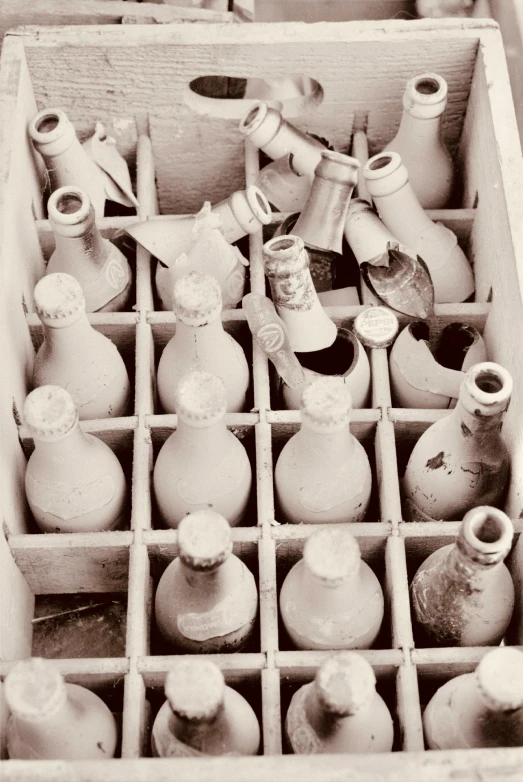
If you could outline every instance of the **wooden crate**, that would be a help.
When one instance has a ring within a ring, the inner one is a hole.
[[[506,507],[518,535],[523,531],[523,266],[523,171],[500,34],[493,22],[416,22],[309,25],[260,25],[45,28],[6,36],[2,57],[0,131],[3,142],[0,173],[2,389],[2,513],[6,537],[2,539],[2,676],[16,660],[30,655],[35,594],[119,591],[128,595],[126,653],[122,659],[64,659],[58,663],[67,679],[103,692],[114,686],[123,712],[121,760],[88,763],[4,761],[1,771],[3,782],[110,782],[183,779],[187,782],[351,781],[516,779],[523,766],[523,749],[424,752],[420,709],[439,682],[474,668],[486,648],[425,649],[414,645],[407,581],[422,558],[454,538],[460,521],[428,524],[403,523],[398,476],[416,437],[448,411],[393,409],[385,350],[372,350],[373,406],[354,413],[353,431],[368,449],[375,473],[372,511],[367,522],[350,526],[366,559],[382,581],[388,602],[384,630],[377,648],[363,653],[375,668],[380,688],[395,714],[396,752],[378,756],[295,757],[282,752],[282,723],[291,692],[310,678],[327,653],[293,651],[279,623],[277,604],[280,583],[314,527],[278,524],[274,505],[273,468],[280,447],[299,426],[300,412],[278,409],[264,355],[252,344],[242,309],[223,313],[224,326],[247,346],[253,365],[253,408],[249,413],[228,415],[227,424],[245,443],[257,469],[253,511],[245,526],[233,530],[235,551],[249,563],[257,577],[260,595],[259,627],[252,646],[246,652],[215,657],[227,680],[249,695],[262,724],[264,757],[164,760],[146,758],[152,716],[162,698],[161,687],[174,659],[151,644],[151,597],[160,572],[176,553],[176,531],[159,529],[151,494],[151,468],[159,446],[176,424],[176,415],[158,415],[154,394],[154,368],[159,351],[174,331],[174,315],[155,310],[150,257],[141,248],[135,252],[136,302],[128,312],[90,315],[93,326],[111,337],[134,367],[135,407],[132,417],[82,423],[114,449],[132,478],[132,508],[127,531],[91,534],[36,534],[23,495],[24,468],[32,443],[19,420],[41,331],[31,294],[53,246],[42,204],[41,176],[26,136],[27,121],[42,107],[63,106],[84,139],[99,118],[115,131],[120,148],[136,173],[141,219],[156,213],[194,212],[205,198],[215,202],[257,176],[258,154],[239,134],[236,121],[246,112],[246,102],[205,99],[192,93],[188,83],[201,76],[257,77],[304,73],[321,84],[324,101],[293,119],[300,127],[327,136],[341,152],[349,148],[355,115],[366,112],[369,152],[378,152],[397,130],[405,81],[421,70],[436,70],[450,83],[444,135],[459,168],[463,194],[457,208],[432,214],[457,232],[475,267],[476,302],[435,307],[438,326],[461,318],[481,328],[491,357],[512,371],[516,389],[502,430],[512,453],[513,474]],[[263,293],[262,235],[250,237],[251,288]],[[100,227],[109,238],[135,217],[102,218]],[[363,307],[330,308],[335,322],[350,324]]]

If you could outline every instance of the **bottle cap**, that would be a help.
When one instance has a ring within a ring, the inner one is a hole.
[[[217,280],[209,275],[203,275],[196,271],[192,271],[178,280],[174,286],[174,312],[177,318],[187,325],[194,326],[200,326],[220,316],[222,308],[221,288]]]
[[[392,344],[398,334],[399,324],[397,316],[390,309],[380,306],[372,306],[360,313],[356,318],[353,325],[353,331],[364,346],[371,348],[385,348]]]
[[[467,372],[460,388],[459,399],[466,410],[479,418],[494,416],[504,411],[508,406],[513,388],[513,382],[512,377],[508,371],[500,365],[493,362],[482,362],[472,366]]]
[[[361,707],[369,703],[375,693],[376,679],[372,666],[366,659],[357,653],[347,651],[335,655],[327,659],[320,667],[317,672],[315,682],[317,694],[325,710],[330,713],[340,717],[344,717],[355,714]]]
[[[318,430],[326,433],[344,428],[349,424],[352,406],[352,398],[347,385],[334,377],[326,376],[316,379],[304,389],[301,401],[301,409],[302,421]]]
[[[401,157],[398,153],[391,151],[384,151],[370,158],[365,165],[363,169],[363,175],[366,181],[368,191],[373,198],[391,195],[401,189],[409,180],[407,169],[403,163]]]
[[[176,397],[176,410],[181,419],[193,426],[208,426],[222,419],[226,411],[226,392],[224,384],[220,378],[209,373],[195,370],[183,376],[178,386]]]
[[[446,81],[436,73],[427,72],[410,79],[407,83],[403,98],[403,107],[410,115],[422,119],[431,119],[439,117],[443,112],[446,106],[448,89]]]
[[[511,549],[514,531],[511,520],[502,510],[489,506],[479,506],[469,511],[464,517],[457,539],[457,547],[467,556],[474,561],[486,566],[495,564],[503,560]]]
[[[360,167],[360,163],[357,159],[344,154],[329,150],[322,150],[321,155],[321,160],[317,165],[314,172],[315,176],[342,184],[356,185],[358,177],[357,171]]]
[[[304,269],[308,268],[309,264],[309,258],[302,239],[294,235],[274,237],[263,245],[263,255],[266,275],[271,278],[283,278],[291,276]]]
[[[58,711],[67,699],[67,692],[64,680],[52,661],[41,658],[30,658],[17,663],[8,674],[5,680],[5,696],[9,708],[15,716],[31,722],[44,721]]]
[[[212,570],[226,560],[232,551],[231,529],[229,524],[225,518],[216,512],[204,509],[192,513],[183,518],[178,527],[178,537],[179,557],[186,565],[196,570]]]
[[[344,582],[357,571],[361,560],[359,545],[355,537],[345,529],[337,528],[328,528],[313,533],[307,540],[304,547],[303,558],[308,569],[314,575],[331,586],[337,586]]]
[[[67,185],[56,190],[52,193],[48,201],[48,214],[53,227],[59,230],[61,226],[74,226],[85,221],[92,214],[94,220],[94,211],[91,205],[91,201],[87,193],[79,188],[71,185]]]
[[[476,681],[480,691],[487,702],[490,709],[497,711],[510,711],[523,707],[523,652],[513,647],[505,646],[494,649],[487,653],[480,661],[475,672]]]
[[[63,273],[53,273],[45,276],[38,282],[34,290],[34,301],[37,312],[41,320],[48,325],[60,327],[75,321],[78,314],[85,311],[85,300],[80,283],[71,275]]]
[[[66,390],[58,386],[44,385],[33,390],[27,397],[24,404],[24,422],[35,439],[49,442],[58,440],[70,431],[78,419],[76,408],[72,398]]]
[[[223,702],[225,687],[224,677],[217,665],[205,659],[181,659],[176,661],[167,675],[165,686],[165,695],[174,714],[180,718],[194,722],[204,722],[212,720],[216,715]]]

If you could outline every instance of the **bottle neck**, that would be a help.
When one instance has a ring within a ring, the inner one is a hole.
[[[350,433],[349,425],[345,425],[340,430],[328,433],[324,433],[308,425],[306,421],[302,421],[301,427],[299,431],[299,439],[300,447],[314,448],[316,453],[325,455],[336,454],[339,456],[340,460],[352,454],[354,447],[354,441]]]
[[[354,185],[336,182],[315,176],[308,199],[292,231],[293,235],[300,236],[308,246],[342,254],[342,243],[346,217]]]
[[[78,350],[78,346],[85,342],[87,335],[91,328],[88,318],[85,312],[81,312],[77,320],[65,327],[57,328],[44,323],[43,328],[45,340],[53,349]]]
[[[196,721],[178,717],[174,714],[174,728],[173,732],[178,740],[195,750],[199,751],[205,754],[205,749],[206,737],[211,733],[215,733],[219,728],[224,709],[222,704],[217,714],[209,720],[203,721]]]
[[[416,154],[423,154],[425,149],[432,149],[441,143],[441,116],[428,119],[419,118],[412,115],[404,109],[402,116],[396,140],[402,139],[407,143],[416,143]]]
[[[35,720],[27,719],[17,713],[13,713],[19,729],[23,731],[25,738],[32,736],[39,737],[43,734],[55,735],[56,736],[63,734],[64,726],[71,726],[78,719],[79,711],[77,703],[71,698],[67,689],[67,685],[65,685],[66,689],[65,695],[61,703],[53,712],[40,719]]]
[[[459,429],[464,440],[469,440],[472,436],[476,444],[484,439],[488,439],[499,433],[503,418],[503,411],[489,416],[480,414],[476,415],[467,408],[459,398],[456,407],[451,414],[455,419],[457,418],[459,422]]]
[[[85,278],[85,267],[86,261],[97,270],[101,270],[105,264],[109,255],[109,247],[101,235],[94,220],[87,218],[77,236],[66,236],[55,230],[56,252],[75,265],[81,265],[81,277]]]
[[[79,449],[84,449],[88,441],[77,420],[69,432],[57,441],[51,442],[34,438],[35,448],[39,453],[45,454],[46,459],[59,459],[63,462],[69,458],[77,460]]]
[[[421,206],[409,182],[408,182],[394,192],[384,196],[373,196],[379,214],[386,226],[399,241],[407,245],[413,236],[417,236],[423,231],[432,227],[433,223]]]
[[[202,427],[194,426],[188,423],[178,416],[178,424],[176,434],[186,449],[186,453],[190,453],[191,450],[198,451],[201,449],[208,451],[210,445],[222,450],[227,448],[228,432],[224,418],[208,426]]]
[[[230,558],[228,558],[223,562],[211,570],[199,570],[192,568],[180,559],[180,563],[184,579],[188,586],[193,589],[200,596],[211,594],[218,594],[226,579],[227,564]]]
[[[478,561],[464,551],[456,544],[449,549],[446,561],[446,568],[448,573],[452,578],[452,583],[456,582],[470,584],[476,574],[491,570],[502,562],[503,557],[501,556],[499,561],[491,564],[485,564]]]
[[[174,337],[179,350],[183,354],[189,356],[195,352],[202,357],[201,351],[209,352],[214,355],[217,347],[217,341],[222,340],[224,335],[224,331],[220,316],[201,326],[194,326],[186,324],[179,319],[176,322],[176,329]]]

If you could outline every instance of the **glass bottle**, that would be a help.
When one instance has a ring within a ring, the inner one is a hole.
[[[513,536],[513,527],[509,518],[500,510],[486,506],[480,506],[468,512],[465,516],[455,543],[450,544],[436,550],[425,560],[416,573],[411,585],[411,599],[414,617],[422,639],[429,645],[458,646],[470,647],[496,645],[500,643],[510,622],[514,606],[514,586],[509,571],[503,561],[510,549]]]
[[[371,496],[372,475],[368,457],[363,447],[350,432],[351,398],[348,388],[333,378],[325,377],[313,381],[303,392],[301,410],[301,427],[285,445],[277,461],[275,471],[275,488],[276,496],[283,518],[290,523],[313,523],[359,522],[364,519]]]
[[[509,563],[509,568],[513,579],[515,590],[515,607],[511,623],[507,633],[507,642],[523,646],[523,533],[520,533],[518,541],[511,555]]]
[[[371,665],[359,653],[346,651],[335,654],[320,665],[313,682],[303,685],[293,696],[286,716],[285,731],[294,754],[391,752],[394,735],[393,721],[389,710],[383,699],[376,691],[376,678]]]
[[[35,449],[30,457],[26,468],[25,487],[28,503],[38,525],[43,532],[84,532],[107,531],[121,527],[126,506],[126,482],[120,462],[110,448],[98,438],[80,429],[77,411],[69,393],[60,387],[48,385],[37,388],[27,396],[24,406],[24,422],[34,440]]]
[[[456,676],[439,688],[428,704],[423,716],[425,737],[428,748],[440,750],[523,746],[523,652],[515,648],[506,646],[492,649],[481,659],[474,672]]]
[[[199,510],[185,517],[178,527],[178,556],[165,570],[159,582],[155,600],[155,616],[157,625],[164,638],[180,651],[194,653],[220,653],[238,651],[245,645],[253,629],[257,611],[257,590],[255,580],[251,572],[242,561],[232,553],[231,528],[225,518],[210,510]]]
[[[115,719],[109,708],[99,696],[82,686],[65,682],[52,661],[40,658],[31,658],[17,663],[7,676],[5,682],[6,699],[11,713],[7,730],[8,750],[10,759],[27,760],[97,760],[114,758],[117,741],[117,728]]]
[[[257,717],[249,703],[234,689],[225,684],[223,674],[216,664],[203,658],[185,659],[174,660],[167,675],[165,686],[166,701],[160,709],[153,724],[151,741],[153,755],[159,757],[185,757],[255,755],[259,752],[260,730]]]
[[[216,278],[193,271],[178,280],[174,287],[174,312],[176,316],[176,332],[164,349],[159,362],[157,378],[160,405],[165,412],[176,412],[176,392],[181,379],[188,371],[201,370],[219,377],[225,385],[227,412],[239,412],[245,410],[250,377],[248,364],[243,350],[237,341],[224,330],[221,319],[222,301],[220,286]]]
[[[445,207],[451,194],[454,180],[454,167],[452,159],[443,141],[441,121],[446,106],[448,89],[446,81],[436,73],[427,72],[416,76],[407,82],[403,98],[403,112],[399,129],[394,138],[385,146],[384,151],[394,151],[399,154],[408,170],[410,183],[423,209],[440,209]]]
[[[296,648],[308,650],[363,649],[370,648],[376,639],[384,617],[384,601],[382,588],[373,571],[361,558],[357,541],[345,528],[334,526],[314,533],[306,540],[302,559],[293,566],[284,581],[280,595],[280,612],[285,627]]]
[[[80,420],[123,416],[130,399],[130,382],[125,364],[115,345],[106,337],[91,327],[85,312],[85,301],[80,284],[75,278],[67,274],[56,273],[47,275],[38,282],[34,290],[34,300],[36,309],[43,326],[44,340],[36,355],[33,370],[33,383],[35,387],[46,385],[59,385],[70,394],[77,409]]]
[[[468,370],[460,388],[457,406],[448,415],[434,423],[424,432],[416,443],[409,459],[403,481],[406,518],[415,521],[456,520],[463,517],[467,511],[479,505],[498,505],[502,500],[508,484],[510,467],[509,453],[500,433],[503,415],[509,403],[513,384],[511,376],[503,367],[492,362],[484,362],[475,365]]]
[[[128,260],[115,245],[102,237],[95,223],[95,213],[87,193],[77,187],[67,186],[54,191],[48,201],[49,220],[55,236],[56,247],[49,261],[47,273],[60,272],[70,274],[77,279],[82,287],[85,299],[87,312],[123,310],[129,303],[132,278]]]
[[[166,525],[176,528],[184,516],[197,510],[211,508],[225,517],[231,526],[238,524],[245,514],[252,484],[252,472],[250,462],[243,444],[228,430],[224,419],[226,408],[226,394],[224,385],[220,378],[201,371],[188,372],[181,380],[177,392],[177,427],[163,445],[156,460],[153,476],[154,491],[161,517]]]

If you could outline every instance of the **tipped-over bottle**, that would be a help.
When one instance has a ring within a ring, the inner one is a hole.
[[[35,448],[28,461],[25,478],[25,487],[28,503],[38,525],[45,532],[89,532],[114,530],[122,525],[126,503],[126,481],[121,465],[114,453],[105,443],[81,429],[75,405],[69,393],[58,386],[46,385],[33,390],[24,401],[24,422],[34,440]]]
[[[232,553],[231,528],[225,518],[210,510],[199,510],[185,517],[178,526],[178,546],[179,556],[165,570],[159,583],[155,600],[155,617],[158,628],[168,643],[185,652],[198,653],[220,653],[238,651],[245,645],[253,629],[257,611],[257,589],[253,575],[243,562]]]
[[[35,357],[33,373],[33,385],[37,387],[45,385],[59,385],[71,395],[81,420],[122,416],[128,406],[130,394],[130,382],[125,364],[115,345],[106,337],[91,326],[86,315],[84,297],[79,282],[68,274],[48,274],[38,282],[34,290],[34,301],[38,315],[43,325],[44,340]]]
[[[65,682],[52,661],[40,658],[32,658],[17,663],[7,676],[5,682],[6,699],[11,712],[7,733],[9,758],[23,760],[86,760],[109,759],[114,757],[117,741],[117,728],[115,719],[109,708],[99,696],[82,686]]]
[[[343,649],[369,649],[376,639],[384,617],[384,601],[382,588],[374,572],[361,558],[357,540],[344,527],[334,527],[314,532],[306,541],[302,560],[294,565],[284,581],[280,595],[280,610],[284,625],[296,648],[314,650]]]

